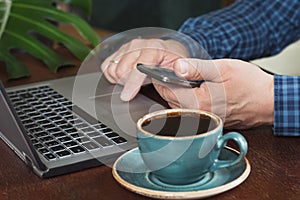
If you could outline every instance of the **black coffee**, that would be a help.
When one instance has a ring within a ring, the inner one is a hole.
[[[183,114],[185,115],[177,115],[161,116],[157,118],[151,119],[150,119],[142,124],[142,128],[147,131],[154,134],[165,136],[190,136],[205,133],[216,128],[218,123],[209,116],[203,114],[199,115]]]

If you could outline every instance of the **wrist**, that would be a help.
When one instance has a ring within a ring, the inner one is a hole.
[[[267,109],[266,112],[267,116],[266,117],[266,121],[267,125],[273,125],[274,123],[274,76],[268,74],[269,78],[269,83],[267,87],[268,96],[266,108]]]

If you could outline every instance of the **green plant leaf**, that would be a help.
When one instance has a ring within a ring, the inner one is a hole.
[[[3,1],[1,2],[0,3],[0,17],[1,21],[0,22],[1,22],[0,31],[0,41],[1,39],[6,26],[8,20],[11,7],[11,1]]]
[[[11,4],[0,3],[0,51],[0,59],[6,63],[7,72],[8,78],[18,78],[24,76],[28,76],[29,73],[24,66],[15,59],[11,53],[11,49],[18,49],[26,51],[38,59],[42,60],[52,71],[56,72],[60,66],[73,64],[71,62],[67,61],[43,43],[43,41],[39,40],[39,36],[50,41],[57,41],[67,47],[71,52],[75,56],[80,60],[84,60],[91,50],[86,44],[60,30],[55,24],[58,23],[65,23],[72,24],[82,36],[94,46],[98,45],[99,41],[99,37],[87,23],[78,16],[58,10],[51,4],[54,2],[62,1],[76,4],[77,0],[54,0],[50,1],[38,0],[16,0],[12,1],[6,0],[3,2],[11,2]],[[83,6],[85,1],[81,1],[77,6]],[[85,5],[90,5],[90,1],[88,1]]]
[[[23,77],[29,77],[30,75],[30,74],[25,66],[16,59],[12,55],[5,52],[0,52],[0,60],[6,62],[6,72],[9,79],[15,79]]]
[[[52,7],[45,7],[41,8],[37,6],[33,5],[27,5],[15,3],[13,6],[13,11],[17,13],[22,13],[22,17],[23,16],[27,18],[33,22],[35,21],[39,21],[43,23],[47,23],[46,19],[58,22],[67,23],[72,24],[77,30],[81,35],[83,37],[88,40],[95,46],[99,43],[99,38],[98,36],[93,30],[85,21],[78,17],[74,15],[57,10],[52,9]],[[47,16],[43,20],[39,17],[43,15]],[[56,27],[52,27],[53,30]]]

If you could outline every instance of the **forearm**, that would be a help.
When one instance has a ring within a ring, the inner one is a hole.
[[[225,57],[249,60],[260,57],[273,55],[279,52],[286,46],[300,37],[300,2],[297,0],[288,0],[284,1],[276,0],[240,0],[230,6],[220,10],[195,18],[188,19],[179,30],[179,31],[188,35],[194,39],[206,49],[212,58],[221,58]]]

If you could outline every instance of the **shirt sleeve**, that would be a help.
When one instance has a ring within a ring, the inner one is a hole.
[[[300,0],[238,0],[230,6],[224,8],[198,17],[188,19],[181,27],[179,31],[189,36],[201,44],[208,53],[211,58],[236,58],[246,60],[250,60],[256,58],[273,55],[281,51],[284,47],[300,38]]]
[[[288,76],[274,75],[274,134],[278,136],[300,136],[300,77],[296,76]]]

